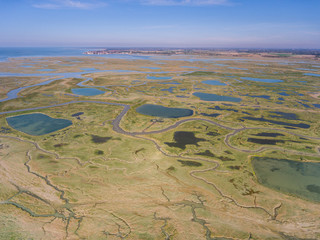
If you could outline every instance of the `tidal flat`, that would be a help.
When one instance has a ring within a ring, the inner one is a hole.
[[[319,60],[287,58],[234,57],[184,56],[143,57],[144,56],[97,56],[13,58],[0,64],[0,227],[0,239],[217,239],[320,239],[319,179],[320,148],[319,73]],[[313,69],[311,74],[306,73],[306,69]]]

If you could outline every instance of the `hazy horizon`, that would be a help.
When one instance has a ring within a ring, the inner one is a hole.
[[[320,49],[320,17],[318,13],[320,6],[320,1],[314,0],[307,1],[275,0],[262,1],[248,0],[122,0],[115,1],[110,0],[18,0],[14,1],[0,1],[0,12],[4,20],[0,24],[0,47],[123,47],[194,48],[233,48]]]

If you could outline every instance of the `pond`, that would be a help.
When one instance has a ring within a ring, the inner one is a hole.
[[[202,83],[210,85],[219,86],[224,86],[228,85],[217,80],[204,80],[206,81],[202,81]]]
[[[11,127],[19,131],[26,133],[30,135],[38,136],[50,133],[67,127],[71,125],[72,125],[72,121],[64,119],[56,119],[44,114],[38,113],[34,113],[32,114],[28,114],[11,117],[6,118],[7,121],[10,126]]]
[[[253,117],[242,117],[242,119],[250,120],[255,121],[265,122],[274,124],[286,126],[284,127],[290,129],[298,128],[302,128],[306,129],[310,128],[310,125],[303,123],[291,123],[287,122],[279,121],[274,120],[266,119],[263,117],[259,118]]]
[[[284,81],[277,79],[263,79],[259,78],[245,77],[241,77],[241,79],[246,80],[259,82],[272,83],[279,83]]]
[[[189,116],[193,115],[193,110],[180,108],[170,108],[159,105],[148,104],[144,104],[136,109],[136,110],[138,113],[150,116],[168,118],[176,118]]]
[[[243,99],[239,98],[227,96],[224,96],[213,94],[198,92],[194,92],[193,95],[200,98],[201,100],[206,101],[222,101],[235,102],[239,102]]]
[[[170,80],[173,78],[171,77],[161,77],[151,76],[147,76],[147,79],[152,80]]]
[[[177,87],[170,87],[166,89],[161,89],[161,91],[169,91],[167,92],[173,93],[173,90]]]
[[[76,88],[71,90],[73,94],[85,96],[93,96],[102,94],[106,93],[104,91],[94,88]]]
[[[320,74],[310,73],[305,73],[302,75],[311,76],[320,77]]]
[[[146,69],[155,70],[162,69],[158,67],[140,67]]]
[[[320,163],[306,162],[299,162],[283,159],[261,158],[256,157],[252,161],[252,165],[258,180],[260,184],[265,186],[282,192],[287,194],[292,195],[313,201],[320,202]]]
[[[186,147],[186,145],[192,145],[199,146],[198,142],[205,141],[207,140],[205,139],[195,137],[195,135],[193,132],[183,131],[178,131],[174,133],[174,138],[173,136],[174,142],[166,142],[164,143],[170,147],[174,147],[179,148],[184,150]]]

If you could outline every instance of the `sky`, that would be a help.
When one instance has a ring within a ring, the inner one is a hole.
[[[320,0],[0,0],[0,47],[63,47],[67,46],[82,47],[179,47],[218,48],[320,48]]]

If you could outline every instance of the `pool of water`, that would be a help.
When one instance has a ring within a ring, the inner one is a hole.
[[[239,102],[243,99],[239,98],[227,96],[224,96],[213,94],[198,92],[194,92],[193,95],[200,98],[201,100],[206,101],[222,101],[235,102]]]
[[[283,159],[261,158],[256,157],[252,161],[252,165],[257,177],[258,181],[263,185],[270,188],[275,189],[284,193],[292,195],[313,201],[320,202],[320,163],[304,162],[299,162]]]
[[[273,120],[269,119],[265,119],[264,117],[259,118],[253,117],[243,117],[242,119],[250,120],[253,121],[257,121],[270,123],[284,126],[289,129],[302,128],[306,129],[310,128],[310,126],[309,124],[301,123],[292,123],[280,121]],[[279,102],[278,104],[280,104]]]
[[[272,83],[279,83],[284,81],[277,79],[263,79],[259,78],[245,77],[241,77],[241,79],[246,80],[259,82]]]
[[[52,71],[56,71],[56,69],[40,69],[36,71],[45,72],[50,71],[48,72]]]
[[[170,108],[159,105],[148,104],[144,104],[136,109],[136,110],[138,113],[150,116],[168,118],[176,118],[189,116],[193,115],[193,110],[180,108]]]
[[[174,133],[174,138],[173,136],[174,142],[166,142],[164,143],[170,147],[174,147],[179,148],[184,150],[186,147],[186,145],[192,145],[199,146],[198,142],[205,141],[207,140],[205,139],[195,137],[195,134],[192,132],[182,131],[178,131]]]
[[[270,100],[270,96],[266,95],[247,95],[249,94],[243,96],[248,96],[254,98],[261,98],[265,99]]]
[[[232,67],[227,67],[230,69],[241,70],[249,70],[246,68]]]
[[[67,127],[71,125],[72,125],[72,121],[64,119],[58,119],[52,118],[44,114],[38,113],[34,113],[32,114],[28,114],[11,117],[6,118],[7,121],[10,126],[11,127],[17,130],[28,134],[31,135],[37,136],[47,134]]]
[[[79,68],[83,71],[96,71],[99,69],[93,68]]]
[[[311,76],[320,77],[320,74],[310,73],[305,73],[302,75]]]
[[[281,92],[277,94],[279,94],[280,95],[285,96],[289,96],[291,95],[285,92]]]
[[[140,67],[146,69],[156,70],[161,69],[160,67]]]
[[[151,76],[147,76],[147,79],[152,80],[170,80],[173,78],[171,77],[161,77]]]
[[[296,68],[297,70],[308,71],[318,71],[318,69],[314,69],[302,68]]]
[[[320,108],[320,104],[313,104],[314,107],[319,108]]]
[[[176,85],[181,84],[181,83],[174,81],[170,82],[160,82],[157,84],[175,84]]]
[[[93,96],[102,94],[106,93],[104,91],[94,88],[76,88],[71,90],[73,94],[85,96]]]
[[[167,92],[173,93],[173,90],[177,87],[170,87],[166,89],[161,89],[161,91],[169,91]]]
[[[219,86],[224,86],[228,85],[217,80],[204,80],[206,81],[202,81],[202,83],[210,85]]]

